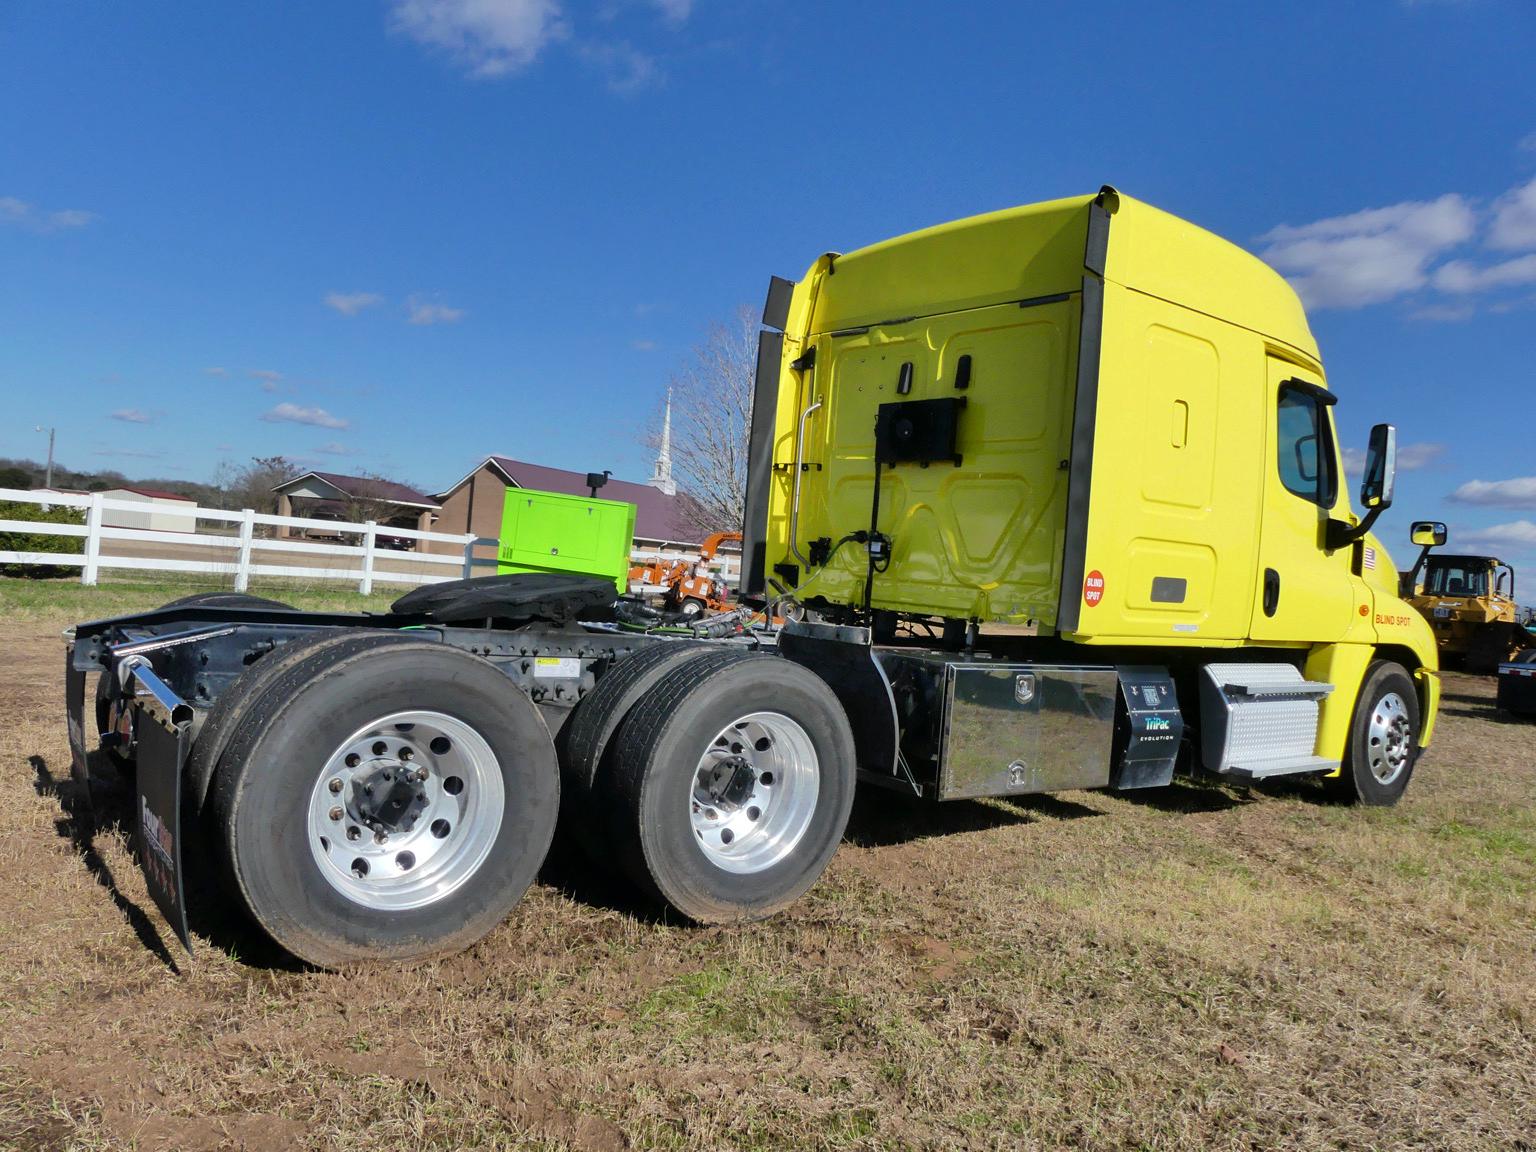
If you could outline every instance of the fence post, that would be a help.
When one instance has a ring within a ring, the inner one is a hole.
[[[373,570],[376,541],[376,522],[370,520],[365,522],[362,574],[359,587],[360,594],[366,596],[371,594],[373,581]]]
[[[248,591],[250,574],[254,529],[254,509],[244,509],[239,532],[239,547],[234,591],[243,592]]]
[[[469,536],[464,543],[464,560],[462,574],[462,579],[470,579],[473,575],[474,558],[473,551],[480,538],[475,536]]]
[[[103,515],[103,495],[98,492],[91,495],[87,516],[87,532],[85,548],[85,560],[82,570],[81,584],[86,585],[96,585],[98,581],[101,532]]]

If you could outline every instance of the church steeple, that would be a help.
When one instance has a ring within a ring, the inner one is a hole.
[[[676,485],[672,475],[671,444],[671,413],[672,393],[669,387],[664,413],[664,421],[659,449],[652,476],[648,483],[669,496],[676,496]]]

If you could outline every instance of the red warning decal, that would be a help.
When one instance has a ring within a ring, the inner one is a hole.
[[[1097,570],[1092,570],[1085,578],[1083,594],[1084,601],[1088,607],[1096,606],[1103,598],[1105,583],[1102,573]]]

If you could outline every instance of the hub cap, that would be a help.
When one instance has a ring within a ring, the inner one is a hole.
[[[485,739],[463,721],[439,712],[414,711],[389,714],[359,729],[331,753],[312,791],[307,815],[309,844],[314,858],[327,882],[350,900],[375,910],[407,910],[445,898],[473,875],[486,858],[500,830],[504,804],[504,788],[498,761]]]
[[[756,873],[773,866],[792,852],[804,835],[815,812],[819,790],[819,759],[805,728],[785,715],[764,711],[742,716],[721,731],[698,762],[688,803],[692,829],[707,861],[725,871],[740,874]]]
[[[1373,709],[1367,733],[1367,761],[1374,777],[1383,785],[1391,784],[1402,774],[1409,762],[1413,736],[1411,722],[1406,704],[1399,694],[1392,692],[1384,695]]]

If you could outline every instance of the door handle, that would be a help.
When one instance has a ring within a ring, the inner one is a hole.
[[[1266,617],[1273,617],[1277,612],[1280,594],[1280,575],[1274,568],[1266,568],[1264,574],[1262,607]]]

